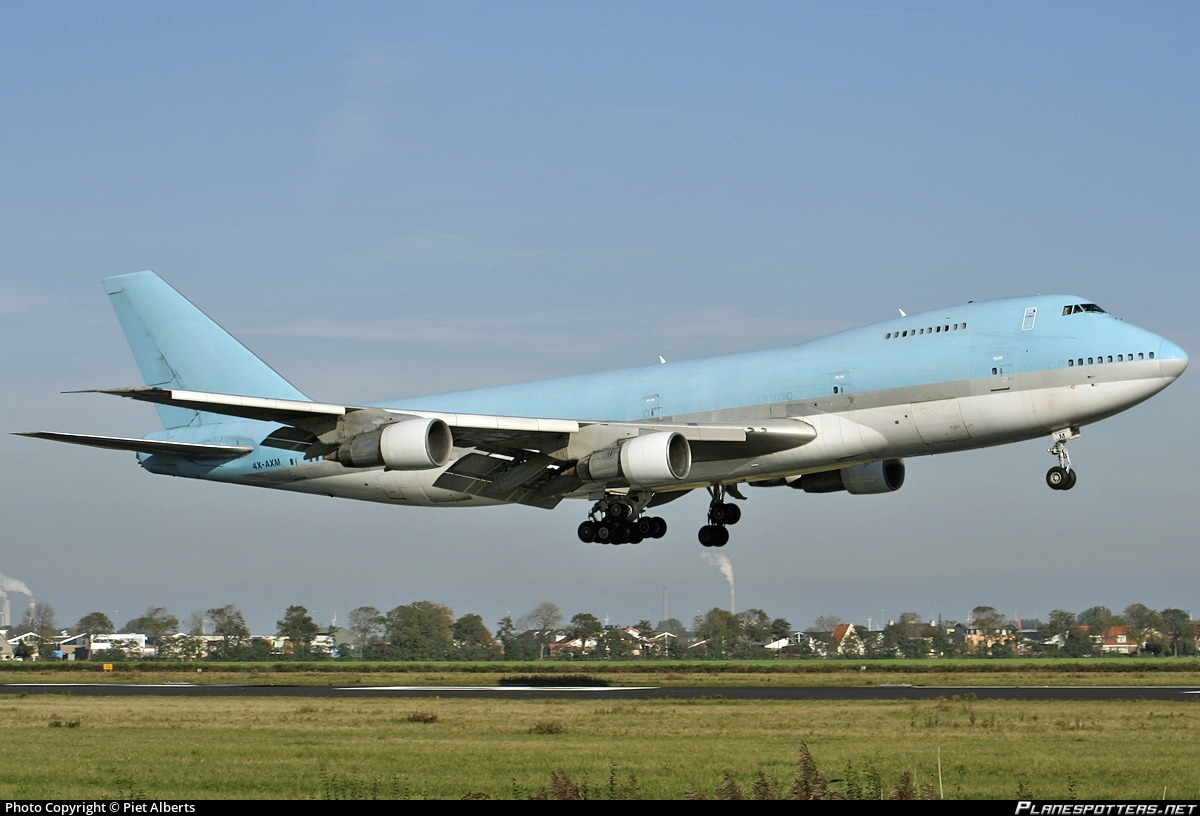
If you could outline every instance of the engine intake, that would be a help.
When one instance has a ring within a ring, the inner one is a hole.
[[[449,461],[453,445],[453,437],[450,428],[443,420],[434,418],[415,418],[386,425],[379,429],[358,434],[341,444],[337,452],[337,460],[346,467],[383,467],[394,470],[420,470],[441,467]]]
[[[615,479],[624,479],[632,486],[649,486],[677,482],[686,478],[690,472],[691,462],[690,446],[683,436],[675,432],[657,432],[632,438],[616,446],[591,453],[578,461],[576,468],[577,475],[584,481],[605,482]]]
[[[826,493],[844,490],[852,494],[873,494],[893,492],[903,485],[905,474],[905,465],[902,459],[891,459],[878,461],[853,467],[804,475],[788,484],[792,487],[810,493]]]

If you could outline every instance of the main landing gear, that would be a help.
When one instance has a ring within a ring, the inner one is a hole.
[[[666,521],[659,517],[642,515],[653,497],[653,493],[607,493],[595,503],[587,519],[579,525],[577,532],[579,539],[586,543],[618,544],[639,543],[646,539],[661,539],[667,531]],[[699,530],[698,538],[703,547],[723,547],[729,540],[728,525],[736,524],[741,518],[741,507],[725,501],[727,496],[744,499],[735,487],[717,484],[707,489],[711,497],[707,517],[708,523]]]
[[[606,544],[640,543],[647,538],[662,538],[668,528],[663,518],[640,515],[651,497],[607,495],[595,503],[587,521],[580,524],[577,532],[580,540],[586,543],[596,542]]]
[[[1079,430],[1075,427],[1055,432],[1053,436],[1055,443],[1048,453],[1057,455],[1060,464],[1051,468],[1046,475],[1046,482],[1051,489],[1058,490],[1069,490],[1075,486],[1077,477],[1076,472],[1071,466],[1070,459],[1066,446],[1068,442],[1080,436]]]
[[[708,489],[711,497],[708,513],[708,523],[699,529],[698,538],[703,547],[723,547],[729,541],[729,532],[726,526],[735,524],[741,519],[741,509],[737,505],[723,501],[727,492],[731,492],[734,496],[741,497],[736,492],[728,490],[725,486],[717,484]]]

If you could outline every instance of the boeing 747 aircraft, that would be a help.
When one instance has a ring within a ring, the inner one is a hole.
[[[906,457],[985,447],[1048,436],[1057,462],[1045,476],[1050,488],[1069,491],[1077,482],[1066,448],[1083,426],[1116,414],[1158,393],[1183,373],[1189,360],[1179,345],[1123,322],[1081,296],[1045,295],[972,303],[898,318],[779,348],[363,405],[314,403],[149,270],[103,280],[146,385],[100,391],[156,404],[164,428],[141,439],[34,431],[25,436],[135,452],[142,467],[154,473],[405,505],[456,507],[517,503],[551,509],[568,497],[593,502],[577,533],[581,541],[619,544],[663,537],[667,523],[648,511],[698,488],[712,496],[698,540],[706,547],[723,547],[740,516],[741,485],[786,487],[810,492],[886,493],[902,487]]]

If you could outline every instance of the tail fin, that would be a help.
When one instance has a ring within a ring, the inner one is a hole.
[[[105,278],[103,282],[146,385],[229,394],[299,400],[308,400],[303,394],[154,273],[145,271]],[[226,420],[222,416],[160,404],[157,409],[165,428],[220,422]]]

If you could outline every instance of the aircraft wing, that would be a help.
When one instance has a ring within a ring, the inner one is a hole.
[[[227,445],[187,443],[146,439],[74,434],[55,432],[18,432],[17,435],[108,449],[125,450],[150,454],[174,455],[197,459],[228,459],[237,458],[253,451],[253,445]]]
[[[536,449],[547,443],[547,437],[563,436],[580,431],[581,423],[573,420],[494,416],[421,411],[401,411],[374,407],[341,405],[292,400],[221,394],[144,386],[94,391],[143,401],[244,418],[278,423],[309,434],[276,433],[267,439],[297,443],[274,445],[299,449],[305,438],[309,442],[337,424],[340,419],[355,413],[362,413],[388,421],[406,417],[441,418],[454,432],[455,443],[460,447],[478,447],[486,445],[497,450],[532,447]]]
[[[407,419],[420,418],[442,420],[452,432],[454,447],[470,450],[457,458],[435,482],[435,486],[502,501],[550,508],[585,484],[573,466],[580,460],[645,434],[674,433],[687,440],[692,460],[701,462],[748,457],[794,448],[816,439],[816,428],[796,418],[755,419],[744,424],[653,421],[608,421],[465,414],[330,404],[142,386],[98,391],[142,401],[274,423],[283,426],[261,441],[264,445],[302,451],[309,459],[330,453],[349,437]]]
[[[222,394],[145,386],[112,389],[100,389],[85,393],[103,393],[206,412],[272,422],[318,433],[319,429],[355,412],[399,418],[408,417],[438,418],[452,428],[457,447],[481,447],[496,453],[512,449],[555,450],[553,446],[569,435],[590,427],[620,429],[615,435],[617,439],[647,432],[676,431],[703,453],[713,443],[745,443],[759,453],[792,448],[816,438],[816,429],[799,419],[754,420],[746,423],[724,423],[607,421],[522,417],[391,409]]]

